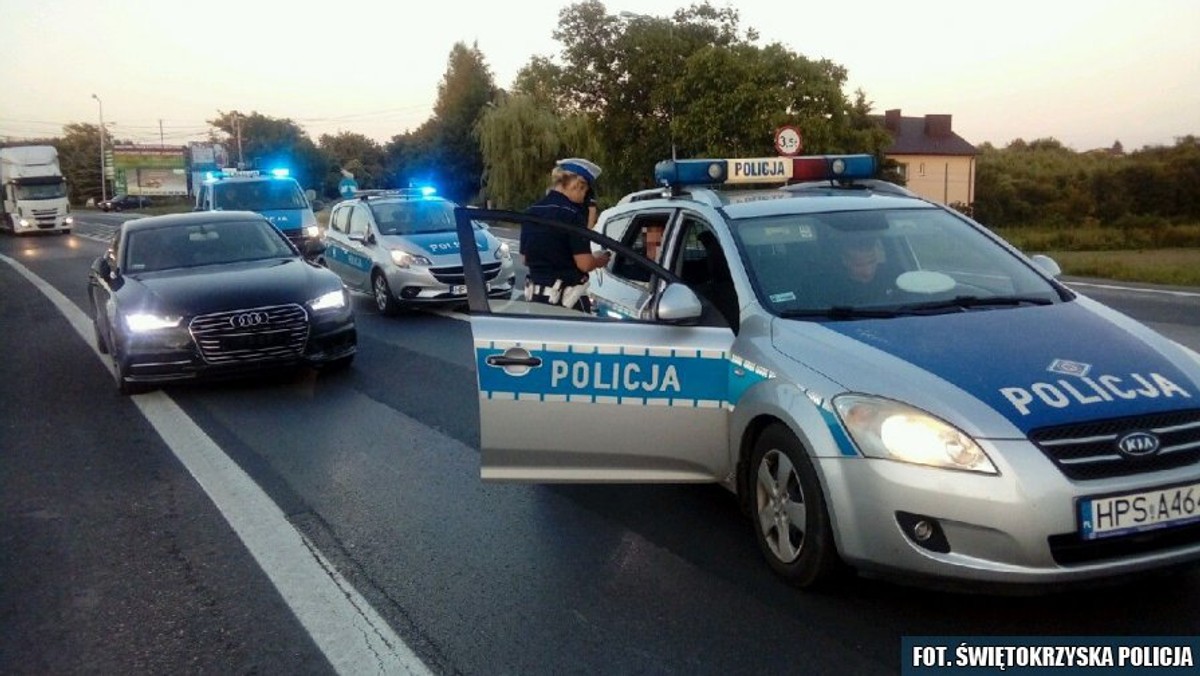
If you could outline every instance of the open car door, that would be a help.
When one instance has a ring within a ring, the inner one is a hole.
[[[691,325],[700,314],[700,300],[677,276],[624,245],[596,232],[513,212],[461,208],[455,211],[460,242],[472,242],[474,222],[486,222],[498,229],[531,223],[571,229],[602,247],[634,259],[651,274],[653,290],[636,317],[599,316],[559,306],[525,301],[518,288],[515,299],[488,299],[477,247],[462,246],[479,393],[482,478],[492,480],[563,482],[709,482],[723,480],[732,471],[728,431],[729,355],[734,336],[730,328]]]

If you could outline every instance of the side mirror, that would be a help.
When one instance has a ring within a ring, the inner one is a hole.
[[[310,239],[305,242],[303,253],[305,257],[313,257],[321,254],[326,251],[327,247],[324,241]]]
[[[1048,275],[1054,278],[1058,278],[1062,273],[1061,266],[1052,258],[1043,254],[1038,254],[1031,257],[1031,260],[1044,272]]]
[[[692,290],[683,284],[675,283],[667,286],[658,303],[657,314],[659,320],[674,323],[685,323],[698,320],[701,316],[703,310],[700,300]]]

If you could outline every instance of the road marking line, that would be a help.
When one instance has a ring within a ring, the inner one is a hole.
[[[431,674],[425,665],[360,594],[334,568],[332,564],[287,519],[283,512],[239,466],[164,392],[158,391],[129,397],[204,490],[261,567],[338,674]],[[0,258],[38,288],[59,310],[98,358],[112,371],[111,361],[97,350],[90,318],[55,288],[15,260],[0,253]]]

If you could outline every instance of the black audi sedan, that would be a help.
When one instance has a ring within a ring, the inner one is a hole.
[[[349,366],[356,352],[357,336],[349,295],[338,275],[304,259],[295,248],[266,218],[253,212],[226,211],[188,213],[136,219],[123,223],[106,254],[92,263],[88,285],[97,344],[101,352],[111,355],[118,387],[124,395],[142,391],[157,383],[206,377],[235,376],[266,368],[307,365],[330,370]]]

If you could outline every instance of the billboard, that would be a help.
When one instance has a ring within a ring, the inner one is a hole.
[[[116,192],[132,195],[153,196],[182,196],[188,194],[185,148],[180,146],[130,145],[118,145],[113,148],[113,163],[115,171]]]

